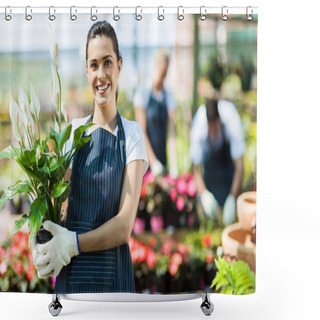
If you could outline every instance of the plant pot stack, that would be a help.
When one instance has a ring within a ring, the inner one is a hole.
[[[256,259],[256,191],[242,193],[237,200],[237,213],[239,222],[226,227],[222,235],[222,245],[224,254],[228,261],[244,260],[249,265],[252,271],[255,271]]]

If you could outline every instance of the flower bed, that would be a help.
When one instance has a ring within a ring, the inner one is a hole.
[[[163,177],[154,177],[150,170],[144,176],[137,216],[133,230],[136,235],[138,235],[145,231],[150,231],[156,233],[165,228],[170,227],[180,228],[181,227],[190,227],[192,228],[199,227],[199,220],[196,213],[196,185],[192,174],[185,174],[174,180],[169,174]]]
[[[211,232],[207,229],[201,230],[197,230],[191,231],[187,229],[181,229],[176,231],[172,236],[162,230],[156,234],[150,232],[146,232],[138,236],[131,237],[129,244],[131,252],[135,276],[136,288],[137,292],[163,293],[190,292],[208,290],[216,272],[214,260],[217,256],[217,251],[221,244],[221,229],[216,229]]]
[[[11,241],[7,241],[0,245],[0,291],[23,292],[38,292],[53,293],[53,279],[48,279],[44,280],[38,278],[33,262],[32,255],[28,247],[28,233],[18,232],[13,237]]]

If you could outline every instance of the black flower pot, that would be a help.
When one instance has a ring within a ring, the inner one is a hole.
[[[37,243],[42,244],[43,244],[51,240],[53,236],[52,235],[49,231],[46,230],[42,227],[41,227],[36,235],[36,237]]]

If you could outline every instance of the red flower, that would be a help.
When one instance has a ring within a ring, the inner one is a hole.
[[[141,195],[142,197],[147,195],[148,188],[147,185],[143,184],[145,185],[142,185],[141,190]]]
[[[16,266],[16,271],[19,276],[20,276],[23,270],[23,266],[21,261],[19,260],[16,265],[15,268]]]
[[[149,268],[153,268],[156,263],[156,257],[154,251],[152,249],[148,248],[147,252],[146,261],[147,259],[147,264]]]
[[[174,253],[171,258],[171,260],[169,264],[169,271],[172,276],[175,275],[178,270],[179,267],[182,262],[182,255],[179,253]]]
[[[183,210],[184,206],[184,200],[180,195],[177,199],[176,204],[178,210],[181,211]]]
[[[149,240],[149,243],[151,247],[154,247],[156,244],[156,238],[155,237],[151,237]]]
[[[28,269],[27,272],[27,277],[30,283],[33,279],[35,274],[35,269],[32,263],[29,263]]]
[[[209,252],[206,258],[206,263],[208,264],[213,260],[213,256],[212,252]]]
[[[205,247],[209,247],[209,246],[211,242],[211,236],[210,234],[206,234],[206,236],[205,234],[202,240],[202,242]]]

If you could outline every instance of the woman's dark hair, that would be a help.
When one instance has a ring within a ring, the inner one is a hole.
[[[207,98],[206,101],[207,121],[214,121],[218,119],[219,118],[218,105],[217,100]]]
[[[90,29],[87,36],[86,51],[86,62],[88,58],[88,45],[90,40],[95,38],[98,36],[104,36],[111,39],[113,46],[113,48],[118,60],[122,59],[119,52],[119,47],[117,37],[114,28],[108,22],[104,21],[99,21],[95,23],[94,23]]]

